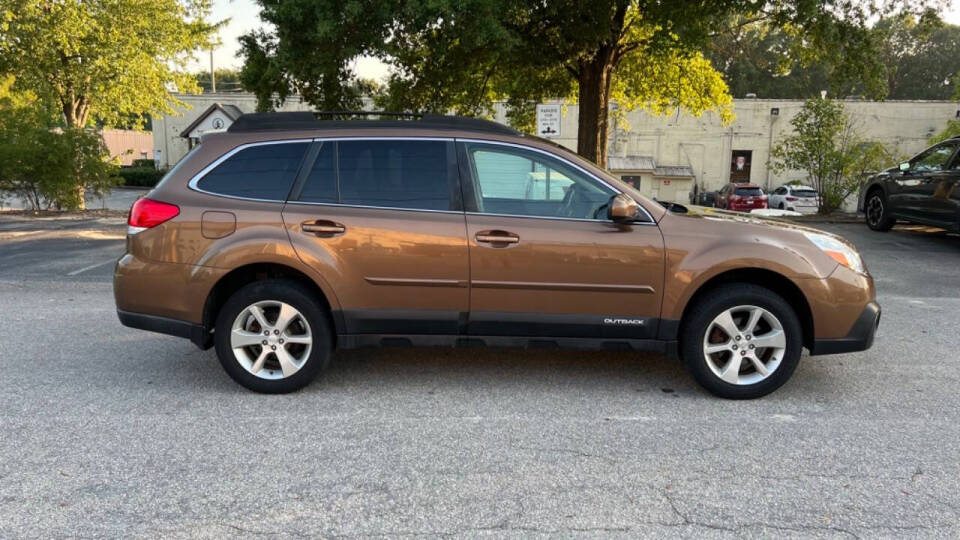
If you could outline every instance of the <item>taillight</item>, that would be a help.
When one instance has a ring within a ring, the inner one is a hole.
[[[788,201],[796,201],[799,199],[796,197],[788,196],[784,198]]]
[[[175,205],[146,198],[141,198],[136,201],[131,208],[128,220],[129,227],[128,231],[133,233],[154,227],[175,217],[179,214],[179,207]]]

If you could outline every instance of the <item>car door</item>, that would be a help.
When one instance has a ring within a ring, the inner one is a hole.
[[[785,204],[785,196],[788,192],[786,187],[781,186],[772,192],[769,197],[769,204],[770,208],[779,208],[781,204]]]
[[[618,191],[571,162],[544,150],[508,144],[458,140],[470,255],[470,311],[467,330],[470,335],[651,338],[656,335],[662,292],[664,256],[663,238],[656,224],[641,210],[645,222],[618,224],[606,219],[606,204]],[[534,191],[526,189],[531,178],[542,180]]]
[[[283,211],[284,222],[298,256],[326,279],[337,295],[347,333],[356,334],[455,334],[460,331],[468,309],[468,252],[453,140],[380,138],[317,141],[312,162],[302,173]]]
[[[730,186],[729,183],[721,188],[718,192],[715,207],[720,208],[726,208],[726,196]]]
[[[957,186],[960,181],[960,151],[954,155],[949,166],[935,172],[930,173],[925,180],[923,201],[921,211],[928,221],[939,226],[950,228],[957,228],[960,224],[960,190]]]
[[[936,185],[949,174],[948,165],[957,148],[957,142],[949,141],[929,148],[909,161],[909,168],[893,174],[893,188],[890,194],[891,211],[904,217],[922,220],[928,220],[932,218],[931,198],[934,194]]]

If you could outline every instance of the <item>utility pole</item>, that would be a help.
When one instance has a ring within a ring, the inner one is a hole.
[[[210,65],[211,87],[211,92],[216,94],[216,85],[214,63],[214,51],[211,47],[210,54]]]

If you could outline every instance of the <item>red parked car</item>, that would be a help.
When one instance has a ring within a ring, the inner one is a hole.
[[[758,185],[746,183],[729,183],[718,192],[714,203],[715,207],[736,211],[743,211],[748,212],[755,209],[767,209],[767,197]]]

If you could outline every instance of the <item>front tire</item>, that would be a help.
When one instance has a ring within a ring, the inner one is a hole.
[[[896,220],[890,216],[887,202],[883,194],[879,189],[875,189],[868,196],[864,207],[867,225],[872,230],[880,232],[888,232],[894,225]]]
[[[239,384],[256,392],[273,394],[293,392],[307,385],[329,365],[332,352],[332,339],[330,321],[325,309],[320,306],[311,291],[295,281],[278,279],[255,282],[242,287],[229,298],[218,314],[214,336],[217,355],[225,371]]]
[[[725,285],[708,293],[691,306],[689,319],[684,321],[680,338],[680,351],[686,368],[700,385],[713,394],[727,399],[753,399],[769,394],[787,382],[797,367],[802,350],[802,328],[797,315],[784,299],[768,289],[750,284],[736,283]]]

